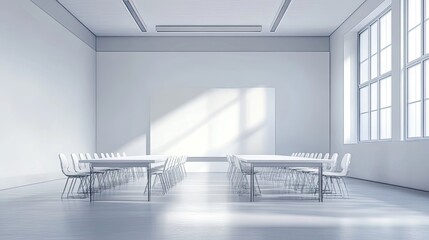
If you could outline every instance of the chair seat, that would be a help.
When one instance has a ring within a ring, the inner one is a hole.
[[[344,174],[340,172],[323,172],[324,177],[325,176],[332,177],[344,177]]]
[[[245,174],[250,175],[250,173],[251,175],[250,170],[244,171],[243,169],[242,173]],[[258,174],[261,172],[257,171],[254,171],[254,174]]]
[[[90,175],[89,172],[80,172],[78,173],[68,173],[67,176],[70,177],[85,177]]]
[[[299,169],[295,169],[298,171],[303,172],[318,172],[318,169],[316,168],[303,167]]]
[[[104,171],[102,172],[110,170],[110,168],[102,167],[94,167],[94,169],[93,167],[94,171]]]

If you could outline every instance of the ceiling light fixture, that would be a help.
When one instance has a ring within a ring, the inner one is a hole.
[[[292,0],[284,0],[279,12],[274,22],[270,31],[271,32],[275,32],[282,19]]]
[[[130,13],[134,19],[136,23],[142,32],[147,32],[146,28],[140,16],[131,0],[123,0],[124,3]]]
[[[157,25],[156,27],[156,31],[159,32],[261,32],[263,26],[259,25]]]

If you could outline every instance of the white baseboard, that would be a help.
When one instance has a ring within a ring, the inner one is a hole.
[[[187,172],[226,172],[228,167],[228,163],[226,162],[187,162],[186,164],[186,168]]]
[[[47,173],[45,174],[39,174],[20,176],[18,177],[0,178],[0,190],[9,189],[7,188],[12,188],[33,184],[64,178],[64,175],[61,173]]]

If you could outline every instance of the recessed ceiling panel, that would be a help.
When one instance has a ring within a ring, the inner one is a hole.
[[[120,36],[137,35],[142,32],[128,11],[122,0],[57,0],[61,4],[83,24],[97,36]]]
[[[148,32],[156,32],[155,25],[262,25],[262,32],[268,32],[271,24],[283,0],[133,0],[135,4],[148,27]]]
[[[122,0],[57,0],[61,4],[97,36],[328,36],[350,16],[365,0],[292,0],[275,32],[270,31],[282,5],[285,0],[131,0],[145,25],[147,32],[142,32],[130,14]],[[214,25],[218,26],[235,25],[261,25],[261,32],[156,32],[156,25]]]
[[[281,35],[304,36],[328,36],[348,18],[365,0],[292,0],[290,5],[276,31],[276,33]]]

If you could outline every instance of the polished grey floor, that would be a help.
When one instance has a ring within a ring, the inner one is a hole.
[[[141,192],[144,185],[144,181],[122,186],[97,196],[100,201],[90,205],[87,199],[79,199],[59,200],[64,180],[55,181],[7,190],[0,191],[0,239],[144,239],[201,239],[205,240],[242,239],[314,239],[318,240],[349,239],[363,240],[374,239],[425,239],[429,239],[429,197],[428,193],[357,180],[347,179],[351,194],[349,199],[327,199],[323,204],[314,200],[290,198],[280,195],[265,195],[257,198],[257,202],[249,204],[247,196],[237,196],[231,192],[225,175],[220,173],[193,173],[166,195],[155,194],[152,203],[145,202]]]

